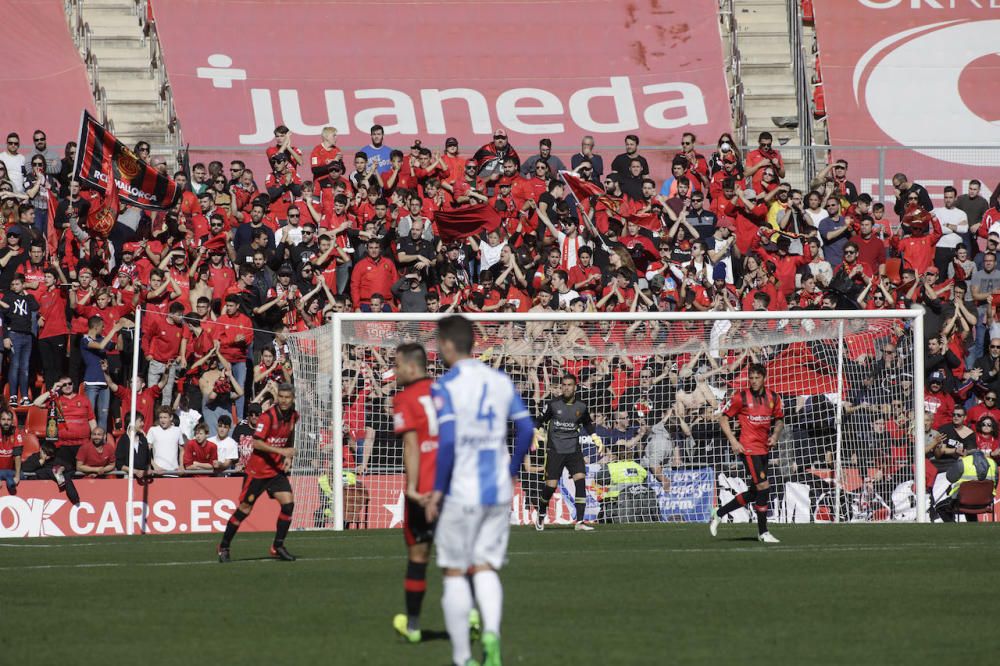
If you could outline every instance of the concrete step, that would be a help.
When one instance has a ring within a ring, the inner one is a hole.
[[[749,19],[750,15],[737,14],[737,33],[740,37],[745,33],[751,32],[756,33],[762,32],[784,34],[787,40],[788,30],[787,21],[782,17],[776,20],[765,20],[761,18]]]
[[[735,14],[738,26],[746,25],[769,24],[785,23],[787,27],[787,17],[786,8],[781,5],[766,4],[746,7],[742,6],[738,7]]]
[[[115,118],[124,117],[131,119],[140,119],[153,118],[160,119],[164,117],[163,111],[156,99],[143,98],[141,99],[130,99],[119,97],[112,97],[109,93],[108,104],[109,113]]]
[[[109,102],[122,103],[122,104],[143,102],[148,103],[158,104],[159,96],[155,89],[155,84],[148,89],[120,88],[113,87],[109,88],[102,79],[102,85],[104,88]],[[145,83],[153,83],[150,80]]]
[[[140,48],[114,47],[104,47],[96,44],[93,50],[101,64],[114,61],[121,62],[126,62],[141,61],[144,59],[148,62],[150,55],[148,45]]]
[[[795,93],[795,89],[794,84],[790,81],[783,81],[778,78],[773,81],[755,81],[751,84],[744,81],[744,91],[746,96],[771,95],[789,95],[794,97]]]
[[[744,72],[748,66],[760,66],[764,67],[771,66],[777,66],[789,68],[791,63],[791,57],[788,51],[782,53],[762,53],[748,52],[741,50],[741,65]]]
[[[140,141],[146,141],[153,144],[155,154],[157,145],[165,145],[173,140],[165,129],[154,132],[142,131],[144,132],[134,132],[129,130],[116,132],[116,137],[125,144],[129,146],[133,146]]]
[[[139,49],[148,49],[140,36],[122,35],[118,34],[110,35],[92,36],[92,47],[97,54],[106,50],[115,50],[128,49],[132,51]]]
[[[160,117],[141,118],[137,116],[130,118],[114,118],[116,127],[121,134],[162,134],[165,130],[165,121]]]
[[[747,56],[770,57],[787,60],[791,57],[792,48],[788,43],[788,37],[779,33],[767,32],[742,32],[737,43],[744,60]]]
[[[149,62],[144,62],[132,64],[119,61],[109,61],[107,62],[99,60],[100,74],[102,85],[106,85],[110,81],[118,81],[123,79],[152,81],[154,78],[154,74],[150,66]]]
[[[797,113],[797,104],[794,96],[786,95],[748,95],[745,96],[745,108],[751,111],[756,115],[785,116],[795,116]]]
[[[142,79],[118,75],[106,77],[102,67],[101,78],[102,84],[109,93],[120,93],[125,95],[132,94],[143,94],[150,98],[158,96],[159,92],[157,88],[156,83],[153,79]]]
[[[92,9],[113,9],[133,11],[135,4],[132,0],[86,0],[83,4],[84,11]]]
[[[90,27],[93,34],[109,34],[113,32],[125,33],[140,32],[139,17],[130,11],[113,11],[102,8],[99,12],[89,13],[86,8],[90,5],[85,3],[83,15],[84,20]]]

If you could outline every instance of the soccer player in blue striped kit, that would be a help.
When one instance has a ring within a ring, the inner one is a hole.
[[[458,315],[438,321],[438,347],[448,370],[431,388],[439,423],[439,445],[435,485],[426,510],[429,521],[436,521],[437,562],[443,570],[443,612],[452,647],[454,665],[479,664],[472,658],[468,624],[469,613],[475,602],[482,618],[484,666],[501,665],[500,634],[503,594],[498,572],[506,559],[513,484],[532,442],[534,423],[509,377],[471,357],[475,339],[472,322]],[[507,450],[507,420],[514,420],[516,435],[513,457]]]

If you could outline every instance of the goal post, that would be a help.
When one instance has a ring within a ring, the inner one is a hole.
[[[588,406],[604,446],[601,451],[582,438],[587,459],[588,519],[613,522],[705,521],[712,506],[745,489],[745,477],[718,425],[718,416],[733,392],[746,389],[749,362],[763,363],[768,370],[767,384],[781,396],[786,415],[786,429],[772,453],[772,521],[791,522],[926,521],[924,434],[923,309],[866,311],[465,314],[478,326],[475,356],[510,375],[536,420],[566,372],[578,378],[578,397]],[[290,337],[300,416],[292,473],[297,496],[296,529],[398,528],[404,513],[402,445],[393,433],[391,402],[396,389],[392,358],[397,344],[419,341],[429,350],[429,374],[435,378],[443,369],[436,350],[435,321],[445,315],[402,313],[337,313],[329,324]],[[511,515],[512,523],[530,522],[540,491],[545,445],[543,433],[538,451],[529,456],[518,483]],[[575,518],[573,484],[565,474],[549,507],[549,520],[566,523]],[[609,478],[613,463],[626,461],[638,470],[642,481],[626,486]],[[754,520],[750,511],[732,515],[738,523]]]

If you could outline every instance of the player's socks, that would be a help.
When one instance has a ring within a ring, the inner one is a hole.
[[[480,611],[484,635],[489,632],[499,636],[502,615],[503,593],[502,586],[497,572],[493,570],[484,570],[475,572],[472,578],[476,603]]]
[[[578,522],[583,522],[586,511],[587,498],[586,483],[586,479],[575,480],[575,498],[576,520]]]
[[[426,577],[427,563],[409,560],[407,565],[406,578],[404,584],[407,619],[407,627],[409,631],[419,630],[419,620],[423,599],[426,589]]]
[[[755,502],[754,509],[757,517],[758,533],[760,535],[768,532],[767,521],[767,517],[769,509],[769,504],[768,504],[770,492],[770,487],[758,491],[757,497]]]
[[[275,538],[273,544],[276,548],[282,546],[290,528],[294,507],[294,501],[281,505],[276,527]]]
[[[442,609],[447,630],[451,641],[453,654],[452,658],[453,664],[464,664],[471,659],[471,650],[468,625],[469,613],[473,605],[473,598],[472,591],[465,576],[447,576],[443,577]]]
[[[556,489],[544,484],[538,506],[538,512],[539,516],[545,516],[547,513],[549,502]]]
[[[736,496],[718,510],[718,516],[722,517],[738,509],[746,506],[750,500],[749,492],[745,492]]]
[[[219,548],[228,550],[232,541],[242,522],[247,516],[248,514],[241,511],[237,508],[231,517],[228,522]]]

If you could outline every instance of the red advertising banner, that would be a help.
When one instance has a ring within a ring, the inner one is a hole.
[[[1000,57],[997,53],[997,36],[1000,32],[1000,4],[995,0],[814,0],[820,63],[832,145],[907,146],[938,146],[942,147],[886,151],[882,173],[887,181],[899,170],[927,187],[937,203],[941,201],[943,186],[954,185],[962,194],[971,178],[983,181],[986,197],[1000,179],[1000,97],[993,92],[1000,77]],[[874,151],[835,151],[834,156],[850,160],[849,177],[865,192],[878,194],[878,154]],[[890,183],[883,186],[890,202],[894,193]],[[943,146],[980,147],[976,149],[948,149]]]
[[[263,147],[273,142],[274,126],[286,124],[307,155],[324,125],[337,127],[342,148],[363,147],[372,124],[385,125],[387,145],[405,149],[419,136],[427,146],[442,147],[447,136],[457,137],[464,155],[488,142],[495,127],[504,127],[523,158],[535,153],[541,137],[551,137],[556,153],[567,156],[579,148],[582,135],[594,135],[597,145],[621,149],[625,134],[635,133],[649,146],[679,146],[681,132],[692,131],[710,143],[732,126],[716,3],[679,0],[627,3],[587,0],[571,2],[511,2],[501,5],[435,0],[322,3],[300,0],[272,3],[172,0],[155,5],[156,20],[178,115],[195,160],[214,152],[204,147],[242,146],[262,148],[250,153],[263,166]],[[669,157],[664,154],[656,170],[666,172]]]
[[[84,66],[71,37],[62,0],[36,0],[30,1],[0,0],[0,14],[4,19],[4,36],[0,43],[0,60],[3,64],[4,104],[0,105],[0,126],[4,134],[15,131],[21,136],[21,154],[30,155],[33,149],[32,134],[37,128],[46,131],[49,146],[56,146],[74,140],[78,128],[80,108],[94,112],[94,103]]]

